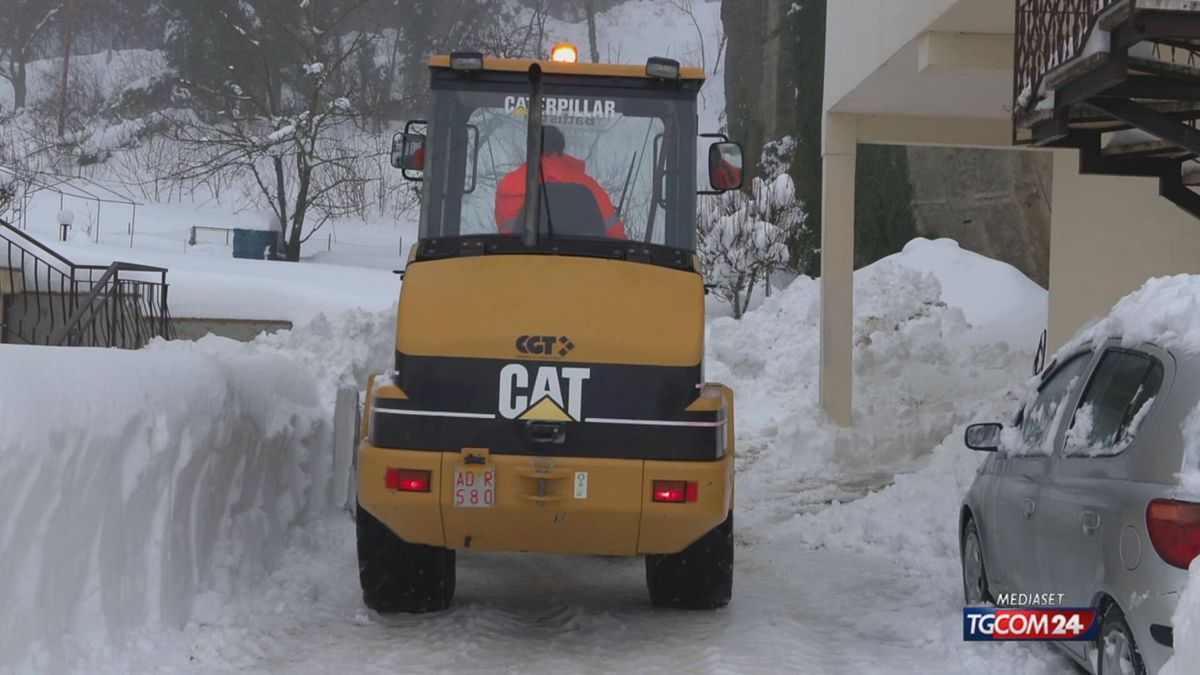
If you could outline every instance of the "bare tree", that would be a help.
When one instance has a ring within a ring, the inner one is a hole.
[[[331,1],[297,6],[280,0],[238,0],[203,9],[215,23],[208,26],[214,33],[175,47],[176,64],[185,75],[180,84],[191,93],[192,105],[202,112],[201,123],[178,130],[176,139],[193,149],[196,161],[179,169],[174,178],[183,181],[209,180],[232,171],[249,176],[251,197],[268,205],[283,229],[286,259],[298,261],[301,245],[329,220],[354,211],[361,202],[345,201],[346,192],[365,189],[363,176],[358,169],[364,150],[353,143],[356,123],[363,113],[352,106],[356,98],[355,57],[363,50],[372,48],[377,36],[364,31],[346,31],[348,19],[366,0]],[[210,45],[219,47],[197,63],[193,51]],[[181,13],[197,9],[187,0],[177,0]],[[214,61],[231,63],[224,73],[210,63]],[[203,22],[206,16],[191,15],[192,21]],[[250,64],[239,60],[252,53]]]
[[[596,15],[595,0],[583,0],[587,20],[589,45],[591,58],[592,63],[598,63],[600,59],[597,37]]]
[[[46,32],[62,8],[61,3],[44,0],[6,0],[7,7],[0,14],[0,77],[10,82],[14,92],[14,107],[18,109],[25,107],[27,100],[27,65],[33,59],[36,40]]]

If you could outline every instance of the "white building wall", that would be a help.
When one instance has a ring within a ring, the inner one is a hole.
[[[1050,263],[1049,340],[1051,352],[1070,339],[1081,326],[1105,314],[1122,297],[1140,287],[1148,278],[1183,273],[1200,273],[1200,221],[1159,195],[1157,178],[1086,176],[1078,174],[1078,152],[1056,150],[1054,161]]]
[[[826,111],[835,108],[836,104],[903,47],[926,30],[938,17],[959,0],[829,0],[827,8],[827,18],[824,99]]]

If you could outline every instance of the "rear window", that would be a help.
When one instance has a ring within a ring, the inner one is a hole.
[[[1164,371],[1162,364],[1155,358],[1145,353],[1112,348],[1104,354],[1080,402],[1067,435],[1066,454],[1070,456],[1104,457],[1120,454],[1130,445],[1147,417],[1162,386]]]

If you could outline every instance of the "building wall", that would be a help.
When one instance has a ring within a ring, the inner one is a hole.
[[[954,148],[910,147],[908,151],[909,174],[913,189],[912,209],[917,235],[931,238],[946,237],[954,239],[966,249],[1009,263],[1045,289],[1049,284],[1052,157],[1048,152]]]
[[[1049,340],[1052,352],[1067,341],[1081,326],[1105,314],[1120,298],[1140,287],[1150,277],[1183,273],[1200,273],[1200,222],[1158,194],[1158,180],[1150,178],[1087,176],[1079,175],[1076,151],[1056,151],[1054,155],[1050,265]]]
[[[927,29],[935,20],[959,0],[831,0],[827,6],[827,24],[824,99],[826,110],[834,108],[837,103],[883,64],[900,49]]]

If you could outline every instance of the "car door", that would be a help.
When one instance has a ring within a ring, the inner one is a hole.
[[[1091,361],[1092,352],[1086,351],[1072,356],[1050,370],[1020,414],[1016,437],[1003,448],[995,484],[989,527],[991,532],[989,579],[995,593],[1035,592],[1037,580],[1037,541],[1034,527],[1039,517],[1038,504],[1039,492],[1045,480],[1050,459],[1062,437],[1062,419],[1078,390],[1080,382]]]
[[[1129,457],[1143,423],[1150,417],[1165,377],[1164,359],[1144,350],[1110,346],[1101,356],[1075,408],[1061,447],[1052,460],[1040,498],[1041,517],[1037,524],[1039,541],[1039,567],[1043,592],[1064,593],[1063,604],[1070,607],[1092,607],[1095,593],[1105,586],[1106,577],[1118,572],[1120,540],[1123,486],[1129,481]],[[1070,643],[1065,646],[1082,655],[1083,643]]]

